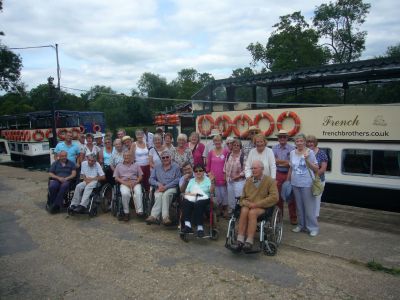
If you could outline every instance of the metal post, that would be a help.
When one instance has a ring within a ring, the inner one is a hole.
[[[49,91],[49,99],[51,103],[52,124],[52,133],[53,137],[50,139],[49,140],[50,148],[54,148],[57,144],[57,137],[56,126],[55,115],[54,88],[53,82],[54,78],[53,77],[49,77],[48,79]]]

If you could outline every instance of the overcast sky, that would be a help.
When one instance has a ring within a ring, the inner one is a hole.
[[[6,32],[1,41],[9,47],[22,47],[58,44],[61,69],[61,86],[87,90],[94,85],[103,85],[110,86],[118,92],[127,93],[136,86],[141,74],[148,72],[159,74],[169,81],[177,77],[177,72],[184,68],[194,68],[199,72],[209,72],[217,79],[229,77],[233,69],[249,66],[252,58],[246,48],[250,43],[258,41],[264,44],[272,30],[272,25],[278,22],[280,16],[300,10],[310,23],[315,7],[327,1],[301,0],[274,1],[250,0],[245,1],[227,0],[204,0],[200,1],[180,0],[111,0],[22,0],[3,0],[3,11],[0,15],[0,30]],[[368,31],[365,51],[362,58],[367,59],[384,53],[388,46],[394,45],[400,42],[400,0],[372,0],[370,13],[362,29]],[[29,50],[15,50],[23,59],[22,81],[28,85],[28,90],[42,83],[46,83],[49,76],[56,76],[56,64],[55,51],[50,48]]]

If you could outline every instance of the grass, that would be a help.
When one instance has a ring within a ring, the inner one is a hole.
[[[392,275],[399,276],[400,276],[400,269],[398,268],[389,268],[385,267],[381,264],[373,260],[369,262],[366,265],[370,270],[375,271],[379,271],[387,273]]]

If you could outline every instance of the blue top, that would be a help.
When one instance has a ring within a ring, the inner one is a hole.
[[[103,149],[103,157],[104,165],[106,166],[110,166],[111,162],[111,158],[114,151],[114,149],[109,153],[107,152],[105,146]]]
[[[284,146],[282,147],[279,143],[273,146],[272,145],[272,150],[276,159],[280,160],[284,160],[288,161],[290,158],[290,152],[295,149],[295,147],[289,144],[287,144]],[[287,167],[277,165],[277,170],[278,172],[287,173],[289,168]]]
[[[67,177],[71,175],[73,170],[76,168],[75,163],[69,160],[67,160],[65,166],[63,166],[61,162],[58,160],[51,165],[49,171],[57,176],[63,177]]]
[[[316,159],[318,163],[319,169],[321,166],[322,162],[328,162],[328,157],[325,151],[320,149],[319,150],[316,155]],[[323,174],[320,174],[320,178],[322,182],[325,181],[325,173],[321,173]]]
[[[181,176],[181,174],[179,166],[174,162],[172,162],[169,168],[170,169],[164,170],[163,164],[159,164],[155,165],[155,166],[151,172],[151,177],[150,175],[149,181],[151,185],[156,186],[160,183],[164,185],[167,189],[172,188],[178,186],[179,180]]]
[[[68,160],[72,161],[72,162],[76,163],[76,159],[79,154],[80,156],[80,150],[79,146],[74,143],[73,143],[70,145],[69,146],[64,143],[66,142],[61,142],[57,144],[55,150],[53,151],[57,154],[61,152],[62,151],[66,151]]]
[[[312,187],[312,181],[314,177],[314,172],[312,169],[308,170],[304,156],[296,154],[296,150],[292,150],[290,153],[291,178],[291,185],[298,187]],[[309,163],[314,164],[318,164],[314,153],[310,148],[306,150],[310,152],[307,159]]]

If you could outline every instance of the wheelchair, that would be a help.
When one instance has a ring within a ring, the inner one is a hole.
[[[74,194],[74,192],[76,185],[76,180],[75,178],[71,180],[70,183],[68,191],[66,191],[63,198],[63,202],[61,207],[60,208],[60,212],[64,211],[65,212],[68,207],[69,207]],[[50,203],[50,191],[49,189],[51,180],[56,180],[50,177],[48,179],[48,189],[47,193],[46,210],[51,213],[51,207],[52,203]]]
[[[270,256],[276,255],[277,251],[282,239],[283,229],[283,221],[281,212],[278,206],[276,205],[266,209],[265,213],[259,216],[257,220],[258,222],[257,230],[259,233],[259,248],[249,253],[257,253],[262,251],[265,255]],[[226,238],[225,247],[229,249],[234,252],[238,251],[232,247],[236,242],[238,226],[241,208],[239,204],[239,198],[237,198],[237,203],[234,211],[228,223],[228,226]],[[256,239],[255,244],[256,246]]]
[[[209,202],[206,208],[204,217],[208,219],[208,224],[204,227],[207,228],[207,226],[209,231],[205,230],[206,234],[201,238],[206,239],[217,240],[219,236],[219,232],[216,228],[216,215],[214,207],[215,205],[212,197],[206,200],[210,201]],[[185,224],[182,211],[184,199],[183,195],[180,196],[178,206],[179,212],[180,222],[179,235],[181,239],[185,242],[189,242],[189,236],[194,236],[195,234],[193,232],[189,233],[182,232]],[[194,226],[196,225],[192,220],[191,224]]]
[[[111,214],[119,219],[124,215],[123,207],[122,202],[122,196],[120,190],[120,183],[115,182],[115,183],[112,187],[109,183],[105,184],[110,186],[106,187],[109,192],[110,190],[111,196],[112,194],[109,206],[109,210],[111,210]],[[142,194],[143,216],[146,216],[146,207],[148,195],[144,188],[142,184],[141,185]],[[131,196],[129,204],[130,208],[131,209],[135,210],[134,202],[132,196]],[[104,201],[102,201],[102,205],[104,205]]]
[[[102,186],[101,182],[97,182],[96,186],[92,191],[89,197],[89,202],[88,206],[83,212],[79,213],[80,214],[87,214],[91,218],[97,216],[98,212],[98,207],[99,207],[101,203],[100,192]],[[71,209],[70,205],[67,209],[68,216],[72,216],[77,215],[78,213]]]
[[[178,185],[176,188],[177,192],[171,195],[172,199],[170,199],[169,213],[169,217],[171,221],[171,226],[175,225],[179,225],[178,224],[180,220],[180,191]],[[147,217],[151,215],[151,211],[153,206],[155,202],[155,192],[157,187],[155,186],[151,186],[150,191],[147,197],[143,199],[143,205],[144,215]],[[158,220],[156,224],[159,225],[161,224],[161,219],[156,219]]]

